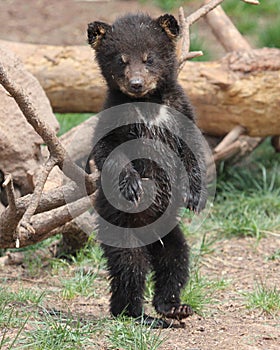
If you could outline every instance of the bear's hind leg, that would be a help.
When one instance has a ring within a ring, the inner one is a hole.
[[[117,248],[102,244],[102,247],[104,251],[104,255],[107,259],[107,264],[111,282],[111,291],[110,310],[112,315],[117,316],[121,314],[133,317],[141,317],[143,310],[143,296],[145,284],[145,280],[149,267],[149,263],[146,250],[145,248]]]
[[[193,313],[191,307],[185,304],[181,304],[180,299],[180,292],[187,282],[189,274],[189,249],[182,232],[177,225],[171,232],[162,239],[162,242],[157,242],[147,247],[150,252],[154,271],[155,287],[155,293],[153,301],[153,305],[158,313],[168,318],[181,319],[188,317]]]

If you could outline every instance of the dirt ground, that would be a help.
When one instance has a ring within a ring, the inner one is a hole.
[[[270,315],[259,309],[251,310],[247,308],[244,293],[253,291],[258,283],[263,283],[268,287],[273,287],[279,285],[279,279],[280,261],[268,259],[275,251],[280,249],[280,238],[273,236],[264,237],[258,245],[255,238],[235,238],[218,241],[211,247],[212,252],[204,256],[201,260],[202,265],[200,271],[203,276],[216,281],[222,278],[228,283],[213,296],[213,305],[206,306],[204,316],[194,315],[184,321],[184,328],[174,328],[161,330],[161,336],[165,340],[159,350],[209,350],[213,349],[222,350],[278,350],[280,342],[280,315]],[[74,318],[94,322],[109,315],[108,311],[109,291],[105,271],[102,271],[94,284],[95,297],[77,297],[71,300],[60,299],[58,291],[62,288],[60,281],[62,276],[49,275],[43,268],[39,277],[30,277],[23,267],[12,267],[0,268],[0,279],[5,280],[5,284],[12,292],[21,288],[38,290],[46,293],[44,307],[48,310],[54,310],[66,315],[70,312]],[[96,345],[89,349],[96,350],[108,350],[106,336],[100,336],[98,340],[93,339]],[[150,305],[146,305],[146,310],[152,310]],[[71,272],[71,267],[67,274]],[[121,350],[126,350],[122,346]]]
[[[275,286],[279,285],[280,260],[268,260],[269,255],[280,249],[280,238],[269,234],[257,246],[255,239],[246,238],[225,240],[215,243],[214,252],[203,257],[201,271],[204,275],[211,279],[223,277],[230,282],[228,287],[218,293],[215,297],[216,302],[211,308],[205,317],[195,315],[187,320],[183,329],[170,329],[162,331],[163,336],[168,338],[160,349],[167,350],[208,350],[212,349],[223,350],[237,349],[242,350],[275,350],[280,348],[280,318],[263,313],[259,310],[251,311],[246,308],[242,292],[253,290],[257,282],[270,286]],[[110,22],[117,16],[128,11],[133,12],[141,9],[155,15],[161,14],[160,10],[149,4],[144,6],[135,1],[109,1],[41,0],[1,0],[0,5],[0,39],[36,43],[59,44],[85,44],[87,23],[97,19]],[[105,283],[99,287],[104,289],[102,293],[103,297],[93,299],[79,298],[66,306],[74,313],[83,314],[92,319],[104,316],[108,311],[108,289]],[[41,289],[49,289],[56,288],[56,282],[49,277],[38,279],[23,279],[19,282],[18,277],[23,274],[19,268],[0,269],[0,279],[4,278],[11,285],[11,289],[16,288],[16,284],[20,283],[22,287],[29,288],[39,283]],[[106,349],[106,345],[101,340],[100,349]],[[60,301],[55,299],[52,303],[58,307]]]
[[[7,40],[35,43],[58,45],[82,45],[86,43],[86,34],[87,24],[95,20],[111,22],[117,17],[127,12],[144,11],[154,16],[161,14],[161,11],[147,2],[146,4],[141,4],[137,1],[132,0],[87,0],[83,1],[75,0],[29,0],[25,1],[19,0],[2,0],[0,3],[0,38]]]

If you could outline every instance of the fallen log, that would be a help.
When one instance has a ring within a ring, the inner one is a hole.
[[[232,130],[235,126],[240,125],[246,129],[247,135],[263,137],[271,135],[280,135],[280,112],[279,108],[280,100],[279,92],[280,88],[280,50],[276,49],[263,48],[249,51],[231,52],[218,61],[210,62],[187,62],[179,75],[179,80],[195,107],[198,118],[198,124],[202,130],[208,134],[219,136],[223,136]],[[52,46],[24,44],[0,41],[0,45],[11,50],[19,56],[28,70],[34,74],[40,82],[50,100],[53,109],[58,112],[97,112],[101,109],[106,89],[105,83],[94,60],[94,54],[91,49],[85,46]]]

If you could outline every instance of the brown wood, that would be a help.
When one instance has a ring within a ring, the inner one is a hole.
[[[211,62],[199,63],[189,62],[181,76],[181,83],[185,88],[197,110],[199,126],[210,135],[222,136],[228,133],[237,125],[243,126],[246,130],[249,136],[258,137],[262,137],[280,134],[280,112],[279,108],[280,102],[280,50],[265,48],[248,52],[233,52],[228,54],[221,60],[217,62]],[[191,74],[187,75],[185,70],[189,67]],[[190,89],[186,89],[188,85]]]
[[[206,22],[211,28],[213,32],[217,39],[222,45],[227,52],[234,51],[251,50],[251,47],[245,38],[241,34],[233,24],[227,15],[226,15],[221,6],[219,6],[210,12],[204,17]]]
[[[228,133],[220,143],[215,147],[214,152],[218,153],[219,152],[221,151],[232,143],[236,141],[239,137],[241,135],[245,133],[246,129],[243,127],[238,125]]]
[[[280,94],[280,50],[264,48],[247,52],[234,52],[227,54],[222,60],[211,62],[186,62],[185,66],[179,76],[179,80],[195,107],[199,126],[210,135],[222,136],[228,133],[237,125],[245,127],[249,136],[257,136],[280,135]],[[0,44],[14,51],[23,61],[28,70],[36,76],[45,90],[55,111],[66,112],[97,112],[101,109],[106,89],[105,83],[94,60],[94,54],[91,48],[74,46],[69,47],[22,44],[0,41]]]

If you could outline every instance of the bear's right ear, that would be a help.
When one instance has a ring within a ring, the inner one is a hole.
[[[173,41],[178,37],[180,33],[180,29],[177,21],[174,16],[169,14],[166,14],[161,16],[156,20],[159,25],[160,25],[167,35],[171,41]]]
[[[88,37],[88,43],[95,49],[97,49],[101,42],[107,31],[111,29],[111,26],[105,23],[96,21],[91,23],[90,24],[89,22],[87,31]]]

